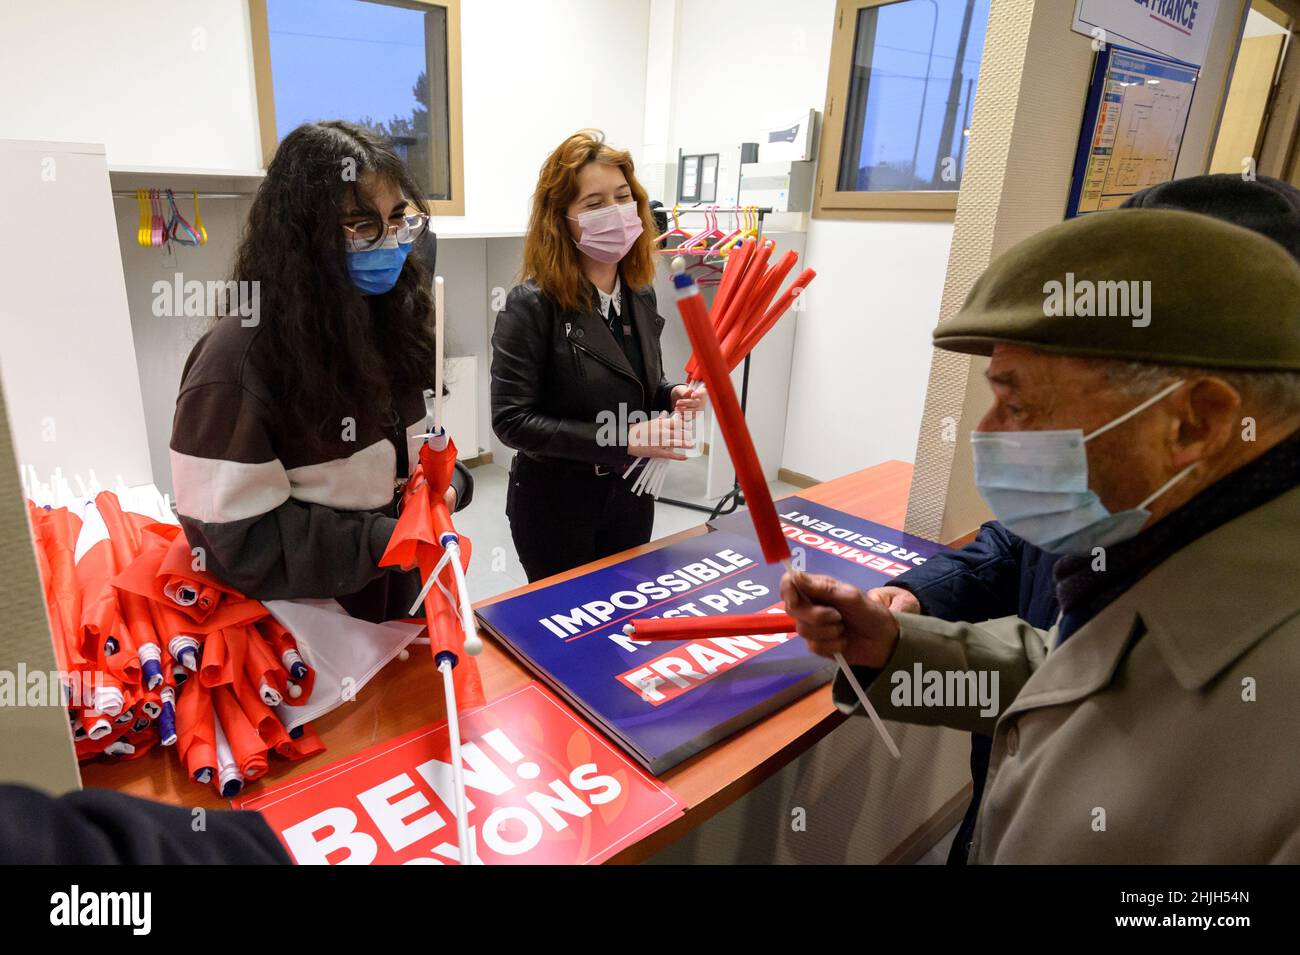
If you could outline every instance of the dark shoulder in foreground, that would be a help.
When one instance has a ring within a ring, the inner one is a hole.
[[[190,808],[172,806],[105,789],[89,789],[55,797],[24,786],[2,785],[0,789],[0,864],[289,864],[291,860],[261,815],[245,811],[211,810],[205,814],[205,829],[195,832]]]

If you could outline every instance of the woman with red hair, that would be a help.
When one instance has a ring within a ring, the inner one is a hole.
[[[583,131],[569,137],[544,161],[535,193],[523,257],[522,282],[511,291],[494,329],[491,391],[493,427],[499,439],[517,451],[511,468],[506,510],[518,554],[530,582],[648,541],[652,534],[654,498],[633,494],[623,473],[634,458],[685,457],[679,449],[688,447],[678,415],[667,414],[701,409],[704,397],[665,379],[659,337],[665,320],[658,315],[654,289],[654,227],[646,193],[635,177],[631,154],[608,147],[599,132]]]

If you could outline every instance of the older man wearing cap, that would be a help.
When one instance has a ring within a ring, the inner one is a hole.
[[[990,773],[970,852],[974,862],[1300,862],[1300,693],[1300,420],[1300,268],[1281,246],[1245,229],[1188,213],[1139,209],[1085,217],[1049,229],[1004,254],[980,279],[960,313],[935,331],[936,347],[992,357],[987,374],[996,402],[972,437],[977,484],[1000,522],[1028,542],[1062,556],[1054,569],[1062,617],[1047,631],[1013,618],[968,625],[894,611],[833,579],[803,575],[783,581],[782,595],[814,652],[846,654],[886,717],[992,734]],[[979,680],[997,690],[991,707],[964,691]],[[851,712],[854,694],[837,681],[835,701]]]
[[[975,622],[1014,615],[1036,627],[1049,629],[1059,614],[1054,574],[1057,556],[1027,543],[993,519],[982,526],[974,539],[963,548],[934,557],[884,586],[868,591],[868,595],[895,611],[925,614],[951,620]],[[1273,239],[1300,260],[1300,189],[1265,175],[1249,181],[1236,174],[1214,174],[1188,177],[1148,187],[1125,200],[1122,208],[1166,208],[1200,213],[1240,225]],[[991,753],[991,738],[974,732],[971,747],[972,799],[947,855],[949,864],[965,863]]]

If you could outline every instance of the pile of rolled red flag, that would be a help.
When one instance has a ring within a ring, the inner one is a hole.
[[[67,705],[78,759],[137,758],[156,746],[173,747],[192,778],[229,796],[267,771],[270,753],[294,760],[322,751],[323,745],[308,727],[288,732],[274,707],[307,702],[315,675],[300,654],[293,637],[258,601],[247,599],[208,573],[202,549],[192,549],[178,525],[124,510],[114,492],[103,491],[78,514],[66,507],[40,507],[29,501],[29,513],[54,642],[60,687]]]
[[[757,241],[750,237],[730,252],[709,312],[709,318],[729,372],[734,371],[788,310],[816,275],[813,269],[805,268],[789,286],[778,295],[781,286],[798,261],[797,252],[788,249],[774,264],[768,265],[776,244],[771,240]],[[670,459],[658,458],[649,461],[640,471],[633,485],[634,492],[660,495]],[[698,387],[702,379],[699,358],[693,351],[685,366],[686,377],[691,387]],[[694,420],[683,422],[688,437],[694,434]],[[636,467],[636,462],[625,472],[624,478],[630,476]]]

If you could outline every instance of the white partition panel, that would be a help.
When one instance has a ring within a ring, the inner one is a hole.
[[[119,476],[128,485],[153,483],[139,378],[103,145],[0,140],[0,182],[5,183],[5,228],[0,231],[0,282],[6,291],[0,298],[0,366],[18,464],[33,467],[43,483],[59,468],[70,482],[79,475],[86,481],[92,468],[102,485],[113,487]]]

